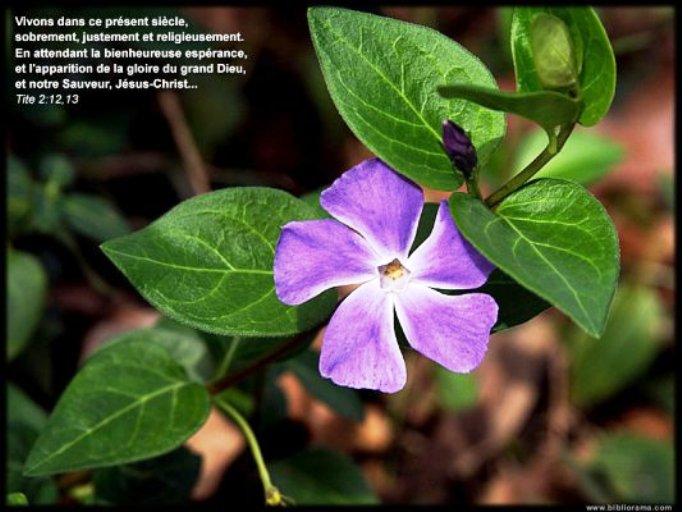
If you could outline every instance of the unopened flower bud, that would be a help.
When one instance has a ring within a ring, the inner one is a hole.
[[[451,120],[443,120],[443,147],[453,163],[464,175],[466,179],[469,179],[473,170],[477,164],[477,153],[470,139],[463,129]]]
[[[570,87],[578,81],[578,67],[575,50],[569,29],[560,18],[546,13],[540,13],[533,18],[530,34],[532,56],[539,80],[543,87],[551,89]]]

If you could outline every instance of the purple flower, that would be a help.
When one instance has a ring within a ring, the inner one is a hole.
[[[468,372],[478,366],[486,351],[490,331],[497,319],[498,306],[491,296],[479,293],[446,295],[433,289],[473,289],[482,285],[494,267],[461,236],[448,210],[447,201],[441,202],[432,233],[413,253],[408,252],[414,240],[424,201],[422,189],[398,174],[377,158],[363,162],[346,172],[321,194],[320,202],[323,208],[337,219],[290,222],[283,227],[276,249],[274,265],[274,277],[277,295],[283,303],[298,305],[335,286],[360,284],[338,307],[331,319],[324,335],[319,368],[322,375],[343,386],[397,392],[405,386],[406,369],[394,330],[394,310],[411,346],[426,356],[454,372]]]
[[[442,124],[443,132],[443,147],[453,163],[464,175],[467,180],[471,177],[471,173],[477,164],[477,153],[469,137],[461,127],[452,121],[445,119]]]

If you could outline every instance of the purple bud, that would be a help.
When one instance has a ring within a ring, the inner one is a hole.
[[[477,164],[477,156],[476,151],[470,139],[462,128],[452,121],[447,119],[443,121],[443,146],[446,152],[455,166],[464,174],[465,178],[469,179],[473,170]]]

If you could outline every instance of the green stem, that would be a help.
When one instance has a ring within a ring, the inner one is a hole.
[[[240,413],[225,400],[219,397],[213,397],[216,403],[234,422],[241,430],[251,451],[263,486],[266,504],[271,506],[283,504],[281,492],[272,483],[269,473],[266,466],[257,440],[249,425]]]
[[[483,199],[478,185],[478,168],[475,168],[472,172],[471,176],[466,182],[467,192],[473,197],[480,200]]]
[[[238,346],[242,338],[238,336],[233,337],[235,338],[231,338],[229,348],[225,352],[225,354],[218,367],[214,374],[213,380],[217,380],[226,375],[230,367]]]
[[[312,329],[301,333],[256,361],[252,364],[224,377],[220,380],[209,385],[208,388],[209,393],[215,395],[256,372],[265,366],[277,360],[283,355],[305,344],[310,342],[310,335],[318,330],[323,325],[320,324]]]
[[[571,124],[562,126],[555,141],[551,139],[545,150],[541,153],[520,172],[514,176],[497,190],[490,195],[485,201],[489,208],[493,208],[501,202],[505,198],[520,187],[532,177],[554,157],[559,153],[574,128],[575,124]]]

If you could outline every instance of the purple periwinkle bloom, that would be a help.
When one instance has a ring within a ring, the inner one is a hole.
[[[338,307],[331,319],[324,334],[319,367],[322,375],[343,386],[393,392],[401,391],[406,381],[406,367],[394,332],[394,311],[411,347],[453,372],[468,372],[478,366],[486,352],[490,331],[497,319],[498,307],[492,296],[480,293],[446,295],[434,289],[456,290],[477,288],[483,284],[494,267],[461,236],[449,212],[447,201],[441,201],[431,235],[410,254],[424,202],[423,192],[418,186],[395,172],[379,159],[369,159],[346,172],[321,194],[320,203],[335,219],[290,222],[283,227],[276,249],[274,264],[274,278],[277,296],[285,304],[298,305],[333,287],[352,284],[359,284]]]
[[[453,163],[465,176],[467,180],[471,177],[471,173],[477,164],[477,153],[470,139],[462,128],[452,121],[447,119],[443,121],[443,147]]]

